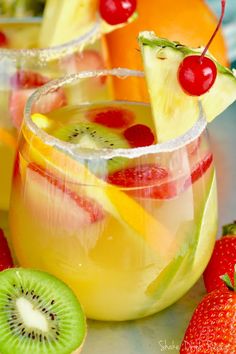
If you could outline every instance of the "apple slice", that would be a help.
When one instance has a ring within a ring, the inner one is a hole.
[[[206,186],[205,197],[202,208],[200,208],[197,214],[195,223],[197,227],[191,235],[192,238],[190,243],[188,242],[188,247],[184,247],[175,258],[173,258],[166,268],[160,273],[146,289],[146,294],[156,299],[157,294],[159,299],[155,304],[155,310],[158,311],[172,304],[177,299],[183,295],[199,278],[207,263],[211,255],[214,245],[217,228],[217,202],[216,179],[214,171],[210,177]],[[190,277],[188,272],[192,272],[192,276]],[[175,293],[173,298],[173,289],[175,289]]]

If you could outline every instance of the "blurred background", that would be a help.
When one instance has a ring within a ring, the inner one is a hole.
[[[234,0],[228,0],[227,3],[226,8],[226,12],[224,20],[224,25],[223,30],[224,34],[229,50],[229,55],[230,59],[233,64],[234,67],[236,67],[236,1]],[[211,7],[216,14],[220,14],[220,10],[221,4],[219,0],[208,0],[208,2]]]

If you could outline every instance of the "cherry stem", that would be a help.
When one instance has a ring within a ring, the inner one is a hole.
[[[226,0],[221,0],[221,15],[217,26],[209,41],[206,46],[200,57],[200,62],[202,63],[203,58],[205,55],[218,31],[222,23],[224,16],[225,12]]]

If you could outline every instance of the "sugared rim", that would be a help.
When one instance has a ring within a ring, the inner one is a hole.
[[[98,18],[97,21],[82,35],[76,38],[61,45],[45,48],[20,49],[16,49],[0,48],[0,56],[10,57],[13,59],[17,59],[20,57],[37,57],[37,60],[49,61],[56,58],[67,55],[72,53],[83,46],[83,45],[100,37],[101,33],[101,28],[100,21]],[[41,22],[41,18],[33,18],[28,18],[17,19],[7,18],[2,18],[0,21],[0,25],[3,24],[15,23],[20,24],[32,24]]]
[[[66,84],[70,84],[82,79],[104,76],[115,76],[119,78],[134,77],[138,77],[143,78],[145,74],[141,71],[136,71],[128,69],[118,68],[116,69],[106,70],[88,71],[80,72],[76,74],[70,75],[64,77],[50,82],[34,92],[27,102],[24,113],[26,126],[46,144],[54,147],[65,152],[70,155],[75,159],[83,158],[92,160],[96,158],[109,159],[116,157],[136,158],[143,155],[172,152],[185,146],[195,140],[205,129],[207,124],[201,104],[199,102],[199,117],[195,124],[184,134],[174,139],[172,139],[166,142],[148,146],[129,149],[128,148],[116,149],[102,149],[96,150],[92,149],[82,148],[77,144],[62,141],[48,134],[34,123],[31,118],[31,108],[34,102],[47,93],[65,85]]]

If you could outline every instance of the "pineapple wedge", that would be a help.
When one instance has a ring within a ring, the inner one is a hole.
[[[157,138],[159,142],[167,141],[183,134],[193,126],[199,116],[199,101],[201,102],[207,121],[211,121],[236,100],[236,78],[231,70],[222,66],[209,54],[208,55],[215,62],[218,72],[216,81],[210,90],[205,94],[199,97],[189,96],[182,89],[178,81],[177,74],[179,66],[185,56],[201,53],[203,48],[194,49],[184,46],[177,42],[172,42],[166,39],[157,37],[153,32],[144,31],[139,34],[139,42],[143,58],[144,68],[155,122]]]
[[[58,0],[47,0],[43,18],[42,27],[39,42],[40,47],[48,47],[60,45],[76,38],[86,33],[98,19],[98,0],[60,0],[60,5],[58,5]],[[138,17],[137,12],[135,12],[128,20],[127,22],[122,24],[113,26],[100,19],[100,26],[101,33],[108,33],[114,30],[134,21]]]
[[[96,20],[97,0],[61,0],[59,5],[57,0],[47,0],[43,18],[42,27],[39,42],[40,47],[46,47],[59,45],[74,39],[87,31],[85,30],[90,27]]]

